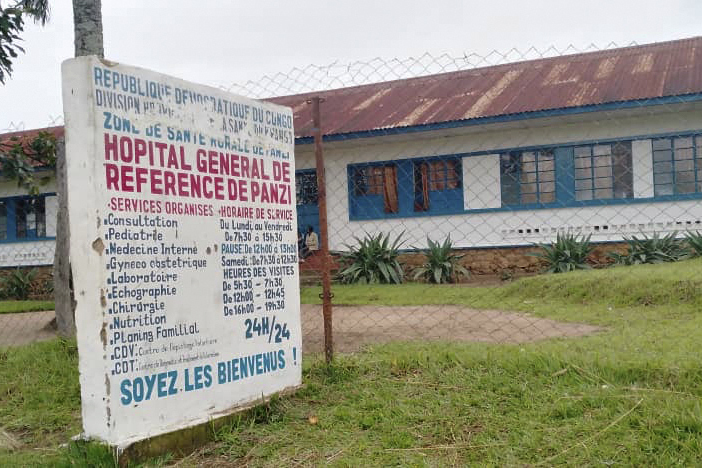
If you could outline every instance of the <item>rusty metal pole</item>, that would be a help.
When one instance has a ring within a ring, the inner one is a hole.
[[[325,174],[324,161],[322,145],[322,135],[320,109],[320,104],[324,100],[318,97],[311,98],[313,117],[313,130],[315,146],[316,170],[318,193],[318,200],[322,262],[322,297],[323,310],[325,357],[327,363],[331,363],[333,356],[332,318],[330,257],[329,250],[327,215]]]

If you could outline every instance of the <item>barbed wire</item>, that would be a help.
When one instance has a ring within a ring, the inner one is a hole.
[[[51,127],[56,126],[60,126],[64,124],[64,119],[62,114],[53,116],[51,115],[48,116],[45,124],[38,127],[33,126],[28,128],[24,121],[10,121],[4,128],[0,128],[0,134],[8,133],[17,132],[28,130],[35,128]]]
[[[541,49],[533,46],[523,50],[513,47],[505,52],[494,49],[487,54],[465,53],[460,56],[453,56],[447,53],[436,55],[426,52],[422,55],[399,58],[386,59],[378,57],[368,60],[359,60],[348,62],[334,61],[326,65],[309,64],[303,67],[296,67],[286,72],[280,72],[244,82],[219,85],[220,89],[258,99],[328,90],[394,80],[427,76],[442,73],[467,70],[516,62],[607,50],[638,45],[633,41],[622,46],[612,41],[601,47],[591,43],[581,48],[571,44],[560,48],[554,45]]]
[[[377,57],[367,60],[357,60],[348,62],[334,61],[325,65],[310,64],[303,67],[295,67],[285,72],[280,72],[239,83],[220,84],[215,86],[225,91],[257,99],[288,95],[314,92],[402,79],[421,77],[442,73],[467,70],[516,62],[607,50],[639,45],[633,41],[622,46],[614,42],[610,42],[602,46],[592,43],[579,47],[572,44],[562,47],[551,45],[542,49],[532,46],[526,49],[513,47],[506,51],[492,50],[484,55],[473,52],[457,56],[446,53],[436,55],[426,52],[420,55],[403,58],[388,58]],[[27,130],[37,127],[29,127],[22,121],[11,121],[0,129],[0,134]],[[63,114],[47,116],[45,127],[64,125]]]

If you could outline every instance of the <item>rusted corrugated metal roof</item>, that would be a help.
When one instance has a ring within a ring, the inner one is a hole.
[[[312,135],[311,105],[305,104],[308,99],[318,96],[324,99],[322,106],[322,130],[325,135],[330,135],[419,126],[535,112],[702,93],[702,36],[681,40],[505,64],[495,66],[319,92],[272,98],[270,101],[293,108],[296,137],[308,137]]]
[[[30,145],[33,139],[41,133],[47,133],[51,134],[58,139],[64,136],[64,126],[54,126],[45,128],[11,132],[10,133],[0,134],[0,152],[4,152],[8,151],[18,144],[22,145],[26,153],[33,154],[33,151]],[[42,166],[40,162],[30,159],[29,163],[35,166]]]
[[[322,129],[325,135],[339,135],[426,126],[434,124],[469,122],[476,119],[516,115],[613,103],[671,97],[702,93],[702,37],[534,60],[326,91],[271,98],[269,101],[293,108],[296,137],[312,137],[312,106],[306,102],[317,95],[325,100],[322,106]],[[34,130],[0,135],[0,145],[10,137],[31,134]],[[62,126],[48,129],[58,136],[63,134]]]

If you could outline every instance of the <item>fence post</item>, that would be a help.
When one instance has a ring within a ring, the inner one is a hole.
[[[313,118],[316,168],[320,230],[320,236],[322,259],[322,295],[324,330],[325,357],[327,363],[331,363],[333,356],[333,350],[331,288],[331,275],[330,270],[331,266],[329,250],[326,195],[325,171],[322,144],[322,131],[321,126],[320,103],[324,101],[319,97],[313,97],[311,101],[313,108]]]

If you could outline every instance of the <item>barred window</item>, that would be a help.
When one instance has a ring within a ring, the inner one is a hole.
[[[316,171],[300,171],[296,173],[296,195],[297,205],[317,204],[318,200],[318,192]]]
[[[460,188],[460,172],[459,174],[460,165],[458,159],[447,159],[445,160],[439,160],[416,164],[415,167],[415,179],[417,178],[417,166],[426,165],[428,172],[428,189],[431,191],[451,190]]]
[[[655,139],[652,141],[653,157],[654,190],[655,196],[697,193],[702,192],[702,136],[693,136]]]
[[[383,166],[368,166],[364,167],[355,168],[353,176],[354,192],[355,195],[382,195],[383,191]]]
[[[46,237],[45,197],[37,197],[35,198],[16,199],[15,205],[16,238],[20,239],[29,238]]]
[[[551,203],[556,202],[555,183],[555,162],[553,150],[538,150],[536,151],[510,152],[501,154],[500,165],[502,201],[503,205],[521,205]]]
[[[633,177],[631,143],[629,140],[612,144],[601,144],[574,147],[575,179],[575,199],[579,201],[588,200],[633,198]]]
[[[7,203],[4,201],[0,201],[0,240],[6,240],[8,237],[7,226],[8,228],[7,209]]]
[[[414,187],[414,212],[425,211],[442,211],[455,209],[458,205],[462,206],[462,199],[446,195],[441,197],[441,193],[461,189],[461,166],[459,158],[448,158],[436,160],[424,160],[414,163],[413,167]]]
[[[371,196],[377,196],[371,198],[379,200],[377,206],[373,206],[372,211],[381,212],[380,204],[382,203],[382,212],[387,213],[399,213],[399,208],[397,166],[396,164],[369,164],[356,166],[351,169],[351,180],[352,186],[351,193],[356,197],[365,198]]]

